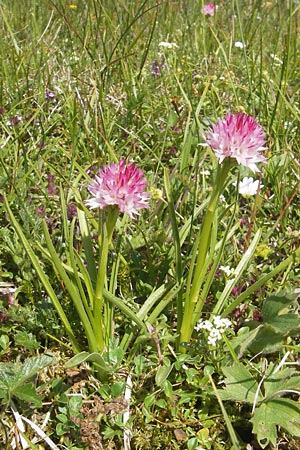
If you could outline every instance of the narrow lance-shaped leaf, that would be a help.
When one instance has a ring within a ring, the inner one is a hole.
[[[80,351],[80,348],[72,329],[71,325],[52,287],[46,274],[45,274],[39,261],[32,249],[20,226],[15,217],[9,206],[8,201],[4,195],[4,204],[12,224],[31,262],[39,277],[51,300],[57,311],[75,351]]]

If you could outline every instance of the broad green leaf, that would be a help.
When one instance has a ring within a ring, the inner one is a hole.
[[[38,407],[41,403],[40,397],[36,393],[33,383],[28,383],[36,374],[40,370],[50,365],[53,360],[53,356],[44,355],[36,357],[29,358],[22,362],[0,364],[0,396],[6,403],[10,401],[13,396],[26,401],[33,403]]]
[[[293,294],[288,294],[276,295],[268,297],[264,302],[261,312],[263,316],[264,320],[271,323],[273,318],[278,316],[280,312],[289,306],[299,295],[295,293],[291,293]]]
[[[64,414],[56,414],[56,420],[58,420],[62,423],[67,423],[68,421],[68,417]]]
[[[21,385],[20,385],[15,388],[12,393],[15,397],[26,402],[31,403],[36,407],[40,407],[42,404],[42,400],[40,396],[36,393],[35,387],[33,383],[26,383]]]
[[[258,388],[258,383],[248,370],[241,364],[236,363],[231,366],[222,368],[222,370],[226,378],[225,380],[226,386],[223,390],[218,390],[218,394],[222,400],[231,400],[250,403],[252,404],[256,401],[260,401],[263,399],[260,390],[257,394]]]
[[[38,371],[48,366],[53,362],[54,358],[49,355],[44,355],[40,356],[26,359],[23,363],[19,363],[19,369],[16,363],[16,372],[15,377],[18,382],[22,383],[30,379],[35,376]]]
[[[252,353],[271,353],[280,349],[284,342],[286,337],[299,333],[300,325],[299,315],[293,311],[288,310],[289,305],[295,300],[298,294],[294,294],[288,295],[284,295],[272,296],[266,299],[262,308],[263,323],[252,321],[247,324],[250,329],[248,334],[244,336],[238,336],[232,340],[232,344],[237,353],[241,356],[249,349]]]
[[[287,314],[281,314],[278,316],[268,320],[268,322],[266,319],[266,323],[270,324],[274,329],[275,332],[279,333],[283,336],[294,335],[294,334],[299,332],[300,328],[300,324],[299,315],[295,313],[291,312]]]
[[[215,395],[217,399],[223,415],[230,438],[232,445],[232,449],[235,450],[241,450],[238,439],[229,416],[224,405],[223,404],[222,400],[219,394],[219,392],[216,388],[215,384],[211,375],[208,375],[211,384]],[[238,365],[240,364],[235,364]]]
[[[3,334],[3,335],[0,336],[0,347],[4,350],[2,351],[6,351],[8,349],[10,342],[9,343],[9,338],[8,336]]]
[[[258,327],[256,331],[255,338],[249,346],[250,351],[254,354],[262,352],[265,353],[271,353],[275,351],[279,350],[284,342],[284,337],[281,333],[277,333],[273,326],[269,324],[263,324]]]
[[[300,391],[300,374],[292,368],[286,367],[274,373],[274,371],[276,368],[272,362],[269,367],[263,384],[265,396],[266,398],[271,397],[278,396],[282,396],[289,391]]]
[[[61,436],[69,431],[70,427],[68,424],[62,423],[57,423],[56,428],[56,434],[59,436]]]
[[[275,399],[262,404],[257,408],[255,410],[254,415],[251,421],[253,424],[253,431],[257,436],[258,441],[263,449],[270,443],[276,446],[277,434],[277,426],[284,428],[290,435],[300,437],[300,408],[299,404],[292,400],[284,398],[280,399]]]
[[[14,380],[15,376],[15,371],[13,363],[6,363],[0,365],[0,390],[4,390],[4,391],[10,388],[13,384],[12,380]]]
[[[110,346],[109,344],[109,350],[103,354],[103,358],[106,364],[110,365],[108,366],[113,366],[115,367],[121,364],[122,361],[124,356],[124,352],[120,347],[114,346]]]
[[[10,363],[0,364],[0,389],[14,389],[16,386],[21,385],[32,378],[39,370],[44,368],[50,365],[53,361],[53,357],[48,355],[44,355],[27,359],[23,362]]]
[[[255,329],[250,331],[249,327],[244,327],[239,330],[237,336],[231,339],[231,344],[239,358],[241,358],[246,351],[254,341],[259,331],[259,326]]]

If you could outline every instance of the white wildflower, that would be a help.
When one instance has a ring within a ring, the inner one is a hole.
[[[221,271],[225,273],[225,276],[226,274],[229,278],[234,272],[234,269],[230,268],[229,266],[225,266],[221,265],[219,268]]]
[[[282,59],[280,59],[276,54],[272,54],[270,55],[274,62],[274,66],[280,67],[283,63]]]
[[[259,180],[254,181],[253,177],[245,177],[240,181],[239,186],[239,192],[241,195],[248,196],[252,196],[257,194],[259,187]],[[264,187],[264,185],[260,185],[260,189]],[[235,181],[234,186],[238,185]]]
[[[204,330],[208,331],[208,337],[207,339],[208,345],[215,347],[218,341],[222,339],[222,335],[227,329],[231,327],[231,323],[229,319],[217,315],[213,318],[212,322],[207,320],[200,320],[195,327],[196,331]]]
[[[196,331],[200,331],[201,329],[205,329],[209,331],[212,330],[213,326],[213,325],[210,321],[206,320],[200,320],[196,325],[195,327]]]
[[[165,42],[160,42],[158,45],[158,46],[163,48],[172,49],[177,47],[179,46],[175,43]]]
[[[219,333],[223,333],[226,329],[231,327],[231,323],[229,319],[225,318],[220,317],[222,316],[216,315],[213,320],[213,323],[216,328],[221,332]]]
[[[247,46],[243,44],[244,43],[240,41],[236,41],[234,45],[237,49],[238,48],[242,49]]]

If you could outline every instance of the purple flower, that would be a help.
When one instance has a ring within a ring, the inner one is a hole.
[[[93,198],[86,200],[86,205],[93,209],[96,208],[104,209],[108,206],[117,206],[121,212],[125,213],[133,219],[135,215],[139,215],[139,210],[145,208],[149,208],[149,201],[150,193],[145,191],[146,187],[146,180],[143,171],[137,168],[134,163],[127,165],[123,159],[117,163],[113,163],[100,169],[94,180],[87,187]]]
[[[46,211],[45,213],[45,208],[43,207],[37,207],[36,210],[37,214],[41,217],[45,217]]]
[[[207,142],[214,152],[220,163],[226,158],[234,158],[238,163],[249,168],[254,172],[258,171],[256,164],[260,162],[265,163],[267,159],[259,153],[266,149],[265,144],[266,143],[263,129],[256,121],[253,117],[242,113],[234,114],[228,113],[224,120],[218,119],[217,124],[213,124],[207,133],[206,138]]]
[[[8,120],[6,124],[9,126],[15,126],[19,125],[22,120],[22,116],[21,115],[17,115],[13,117],[12,117]]]
[[[263,317],[260,311],[256,310],[254,310],[253,313],[253,320],[260,322],[264,321],[263,320]]]
[[[47,100],[51,100],[56,98],[56,96],[54,92],[48,89],[46,89],[45,92],[45,97]]]
[[[214,16],[215,11],[215,7],[214,3],[208,3],[204,5],[201,11],[201,13],[205,15]]]
[[[161,75],[161,71],[164,69],[164,65],[156,60],[155,59],[152,63],[152,74],[155,78],[160,76]]]
[[[48,174],[47,179],[48,179],[48,183],[47,190],[49,195],[54,195],[57,187],[55,184],[55,179],[54,175],[50,174]]]
[[[67,207],[67,216],[68,220],[72,220],[74,216],[78,215],[77,214],[77,209],[76,204],[72,203],[70,203]]]

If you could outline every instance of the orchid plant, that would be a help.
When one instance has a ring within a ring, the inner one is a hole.
[[[77,357],[76,364],[88,359],[105,370],[105,363],[101,357],[103,353],[108,351],[114,333],[113,312],[115,307],[119,308],[134,326],[138,326],[140,330],[146,330],[145,319],[153,304],[168,292],[162,289],[154,295],[150,296],[144,308],[137,314],[121,299],[115,296],[116,276],[108,276],[107,272],[109,251],[114,248],[112,237],[118,219],[122,213],[124,222],[127,218],[136,219],[142,209],[149,208],[150,193],[146,191],[146,181],[143,171],[136,167],[134,163],[127,164],[123,160],[100,168],[94,179],[86,187],[92,196],[83,203],[78,188],[73,189],[78,202],[78,217],[74,217],[69,228],[66,218],[66,206],[63,189],[61,189],[61,202],[64,228],[63,232],[67,240],[66,245],[66,261],[62,261],[52,242],[46,222],[42,222],[46,244],[46,248],[38,244],[38,250],[52,265],[66,291],[72,300],[85,333],[87,341],[88,352],[79,340],[78,332],[73,328],[55,291],[41,265],[37,254],[31,247],[21,227],[17,221],[10,207],[7,199],[5,199],[6,208],[12,223],[42,283],[54,305],[64,326],[75,353],[82,353],[82,359]],[[78,220],[84,252],[78,252],[73,242],[76,235],[75,226]],[[126,349],[130,341],[130,336],[124,335],[122,342],[122,352]],[[90,208],[98,210],[98,216],[96,220],[84,205]],[[97,234],[97,241],[92,237]]]
[[[107,285],[107,264],[109,248],[112,244],[112,237],[115,226],[120,213],[124,213],[133,219],[140,214],[139,211],[144,208],[149,208],[149,198],[150,194],[146,191],[146,181],[143,171],[137,168],[134,163],[127,165],[123,159],[118,163],[114,163],[99,170],[98,174],[92,182],[87,187],[92,197],[84,203],[91,208],[100,210],[98,221],[98,232],[99,258],[95,289],[91,307],[93,315],[95,335],[98,343],[97,347],[101,352],[105,347],[105,341],[104,336],[105,330],[112,330],[111,313],[105,317],[110,317],[110,324],[107,320],[103,320],[103,313],[104,299],[103,295],[104,289]],[[93,266],[93,272],[97,269]]]
[[[215,247],[216,243],[212,231],[216,224],[218,201],[224,189],[230,169],[237,164],[243,165],[254,172],[258,171],[257,163],[266,163],[266,157],[260,153],[265,150],[265,138],[263,129],[253,117],[242,113],[234,114],[228,113],[224,120],[219,119],[217,123],[212,125],[206,136],[206,142],[212,150],[219,161],[216,177],[206,213],[204,217],[200,233],[195,245],[193,262],[189,271],[185,288],[183,310],[183,315],[179,319],[179,349],[184,352],[189,344],[195,326],[200,318],[205,301],[222,253],[215,259]],[[222,296],[212,312],[217,315],[221,311],[226,299]]]

